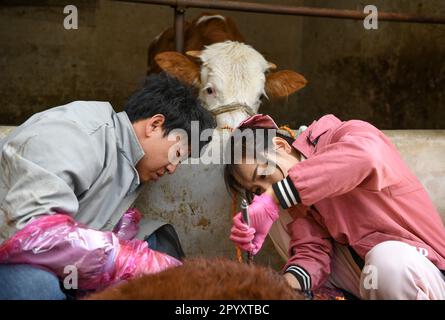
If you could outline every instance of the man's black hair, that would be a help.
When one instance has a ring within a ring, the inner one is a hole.
[[[192,88],[184,84],[175,78],[171,77],[164,73],[150,75],[146,78],[141,88],[133,94],[125,105],[124,109],[132,123],[141,120],[149,118],[157,114],[162,114],[166,118],[163,127],[165,136],[169,134],[173,129],[182,129],[187,132],[189,139],[189,145],[191,142],[191,121],[199,121],[199,133],[206,129],[215,128],[216,124],[215,120],[212,114],[203,107],[195,95]],[[199,142],[199,152],[210,140]]]

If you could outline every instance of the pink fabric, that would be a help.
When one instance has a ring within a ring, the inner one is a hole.
[[[363,272],[362,272],[359,286],[360,290],[360,298],[370,300],[445,300],[445,277],[436,266],[413,247],[405,243],[397,241],[387,241],[379,244],[370,250],[366,256],[366,264]]]
[[[71,266],[76,267],[78,278],[78,289],[91,290],[99,289],[124,280],[144,274],[155,273],[167,268],[182,264],[174,258],[150,249],[145,241],[135,239],[130,241],[119,240],[113,232],[105,232],[89,229],[73,220],[69,215],[61,214],[43,216],[31,222],[0,246],[0,263],[17,264],[30,264],[40,266],[53,272],[61,279],[67,276],[64,267]]]
[[[362,269],[356,263],[347,246],[334,243],[331,258],[331,269],[328,281],[322,286],[313,292],[316,299],[337,299],[342,296],[336,288],[340,288],[360,299],[445,299],[445,277],[434,264],[422,255],[414,248],[402,242],[394,241],[385,241],[372,248],[365,257],[365,266],[372,266]],[[286,227],[290,218],[286,213],[281,213],[277,224],[274,224],[274,231],[270,234],[276,247],[285,251],[289,246],[290,236]],[[326,288],[331,289],[326,292]]]
[[[278,129],[278,127],[274,121],[270,116],[261,114],[256,114],[246,119],[239,124],[237,128],[239,129],[246,128],[252,128],[256,127],[268,129]]]
[[[258,196],[255,196],[249,207],[248,211],[250,219],[250,224],[251,228],[247,228],[247,226],[243,221],[242,214],[241,212],[236,215],[233,220],[233,225],[230,238],[233,241],[243,250],[251,252],[255,255],[260,251],[265,239],[271,228],[273,223],[278,219],[279,208],[270,195],[264,193]]]
[[[288,225],[292,238],[290,248],[290,258],[285,268],[291,265],[299,265],[309,273],[314,287],[320,286],[327,278],[330,272],[330,257],[332,253],[332,239],[343,245],[350,245],[363,260],[370,250],[379,243],[390,240],[400,241],[411,245],[426,253],[429,260],[441,270],[445,270],[445,230],[439,215],[424,188],[402,160],[397,150],[383,133],[368,123],[355,120],[343,122],[332,115],[327,115],[316,121],[296,139],[293,146],[307,158],[290,169],[288,173],[300,195],[302,204],[288,210],[296,219]]]
[[[135,239],[134,240],[121,242],[120,249],[115,261],[114,272],[112,276],[113,282],[117,282],[130,279],[140,275],[157,273],[171,267],[179,266],[182,263],[172,257],[154,250],[149,249],[146,241]]]
[[[139,230],[139,223],[142,217],[142,216],[139,210],[135,208],[129,208],[117,224],[113,230],[117,237],[122,240],[132,240],[137,234]]]

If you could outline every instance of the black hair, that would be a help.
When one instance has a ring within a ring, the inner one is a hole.
[[[236,181],[234,175],[238,164],[236,160],[235,150],[241,146],[241,156],[243,160],[248,153],[246,141],[248,141],[239,135],[233,134],[230,137],[230,141],[228,144],[230,148],[226,154],[224,169],[224,177],[226,188],[232,197],[239,193],[244,193],[249,202],[252,200],[253,196],[250,191],[244,189],[244,187]],[[268,149],[272,142],[272,137],[278,137],[282,138],[292,145],[295,140],[287,135],[281,133],[277,130],[273,129],[267,129],[257,127],[237,129],[242,134],[244,130],[249,129],[253,134],[253,142],[255,147],[252,154],[255,160],[260,157],[264,157],[264,154],[260,150],[268,150]],[[258,135],[264,133],[264,137],[259,142]]]
[[[164,73],[159,74],[152,74],[145,79],[140,89],[131,95],[128,101],[124,106],[124,110],[132,123],[141,120],[149,118],[157,114],[161,114],[165,117],[165,121],[163,125],[164,136],[168,135],[173,129],[182,129],[186,131],[188,135],[190,145],[191,133],[191,125],[192,121],[199,121],[199,135],[203,130],[216,128],[216,123],[212,114],[202,106],[195,94],[193,88],[186,85],[175,78],[171,77]],[[199,153],[206,144],[210,142],[211,136],[208,140],[199,142]]]

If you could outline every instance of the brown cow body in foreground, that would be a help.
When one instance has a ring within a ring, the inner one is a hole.
[[[290,287],[282,276],[272,269],[255,265],[241,264],[237,262],[222,258],[216,259],[208,259],[198,258],[186,260],[182,266],[166,270],[157,274],[147,275],[124,284],[103,291],[90,296],[89,299],[98,300],[161,300],[165,299],[176,300],[238,300],[242,299],[267,300],[287,299],[298,300],[304,299]]]

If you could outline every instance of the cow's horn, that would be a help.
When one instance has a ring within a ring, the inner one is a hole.
[[[192,51],[187,51],[186,54],[187,55],[192,57],[199,58],[202,52],[203,51],[195,50],[190,50]]]
[[[272,63],[273,62],[268,62],[268,69],[276,69],[277,68],[276,64]]]

